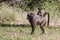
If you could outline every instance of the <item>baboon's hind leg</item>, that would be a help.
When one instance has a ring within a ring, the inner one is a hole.
[[[42,30],[42,34],[45,33],[44,27],[42,26],[40,26],[41,30]]]
[[[42,34],[45,33],[45,28],[46,22],[42,22],[44,23],[40,24],[40,27],[42,31]]]

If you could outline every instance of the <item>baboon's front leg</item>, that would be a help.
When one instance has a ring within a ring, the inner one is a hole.
[[[35,30],[35,26],[33,25],[31,25],[32,29],[31,34],[33,34]]]

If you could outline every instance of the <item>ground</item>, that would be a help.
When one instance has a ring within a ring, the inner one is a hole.
[[[24,27],[22,26],[23,27],[19,26],[0,26],[0,40],[60,40],[60,28],[59,27],[57,28],[49,28],[47,27],[45,28],[47,33],[45,34],[41,34],[41,30],[40,30],[39,26],[37,26],[34,34],[32,35],[30,34],[31,30],[31,27],[28,25]]]

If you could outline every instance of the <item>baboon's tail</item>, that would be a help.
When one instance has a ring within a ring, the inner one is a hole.
[[[47,27],[48,26],[49,26],[50,17],[49,13],[47,13],[48,17]]]
[[[47,12],[44,12],[46,13],[42,16],[45,17],[46,14],[48,17],[47,16],[48,20],[47,18],[48,22],[47,20],[47,26],[49,26],[50,16],[51,15]]]

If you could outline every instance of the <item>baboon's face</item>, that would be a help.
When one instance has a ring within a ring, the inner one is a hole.
[[[27,19],[30,20],[32,19],[34,14],[30,13],[28,14],[27,15]]]

